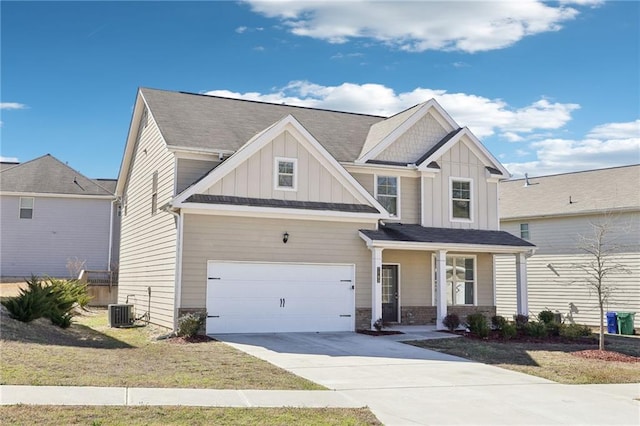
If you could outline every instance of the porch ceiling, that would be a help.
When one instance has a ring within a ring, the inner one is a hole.
[[[371,246],[400,249],[439,250],[437,249],[510,253],[532,251],[537,246],[505,231],[424,227],[416,224],[388,223],[381,223],[378,230],[360,230],[361,237]]]

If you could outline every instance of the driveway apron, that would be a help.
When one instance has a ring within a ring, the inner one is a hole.
[[[387,337],[346,333],[299,333],[214,335],[213,337],[247,353],[267,361],[302,377],[343,393],[369,407],[385,425],[533,425],[578,424],[601,425],[640,425],[640,403],[632,398],[640,397],[640,385],[563,385],[547,380],[408,345]]]

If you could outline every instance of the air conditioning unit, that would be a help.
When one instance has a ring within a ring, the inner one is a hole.
[[[133,304],[109,304],[108,307],[109,327],[129,327],[133,326],[134,319],[133,308]]]

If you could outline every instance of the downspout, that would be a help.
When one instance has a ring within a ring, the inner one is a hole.
[[[114,208],[114,203],[117,202],[117,198],[116,198],[110,202],[110,214],[109,229],[108,258],[107,271],[111,271],[112,260],[113,240],[113,228],[114,214],[113,216]]]
[[[183,223],[184,217],[182,211],[178,213],[169,208],[165,210],[175,217],[177,230],[176,253],[175,276],[175,282],[174,307],[173,330],[177,331],[178,310],[181,303],[181,275],[183,232]]]

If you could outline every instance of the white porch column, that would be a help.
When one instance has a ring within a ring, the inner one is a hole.
[[[527,280],[526,253],[516,253],[516,285],[517,287],[516,292],[517,314],[528,315],[528,297]]]
[[[382,318],[382,253],[383,249],[378,247],[370,247],[372,254],[372,310],[371,327],[372,331],[374,328],[373,324],[377,319]]]
[[[436,264],[437,274],[436,279],[437,283],[436,302],[436,315],[437,319],[436,326],[437,330],[443,330],[447,328],[443,325],[443,320],[447,314],[447,297],[446,293],[447,289],[446,276],[446,250],[438,250],[436,253]]]

